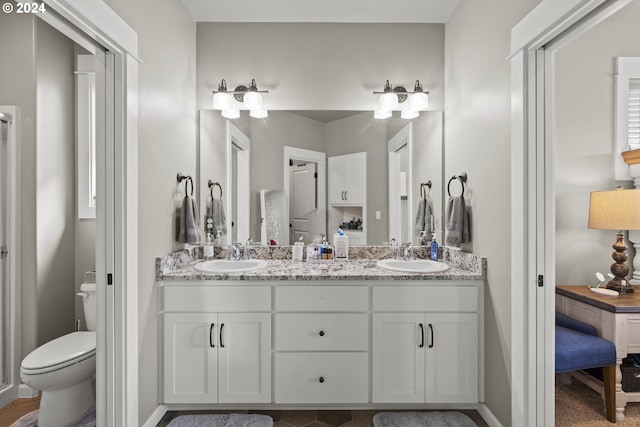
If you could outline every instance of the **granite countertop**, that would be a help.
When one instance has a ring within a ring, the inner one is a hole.
[[[203,260],[199,258],[198,248],[194,248],[190,251],[179,251],[156,260],[156,281],[194,281],[211,280],[280,281],[347,280],[351,281],[366,280],[482,280],[486,277],[486,259],[455,250],[451,251],[444,247],[441,253],[443,257],[443,261],[449,265],[449,270],[436,273],[413,273],[390,271],[376,266],[377,259],[389,257],[363,257],[346,261],[335,261],[327,263],[317,263],[297,262],[286,259],[275,259],[264,256],[259,257],[267,261],[267,267],[257,271],[219,274],[204,273],[196,270],[195,265]]]

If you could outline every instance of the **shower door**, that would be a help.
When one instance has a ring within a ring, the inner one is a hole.
[[[18,168],[17,145],[18,127],[17,123],[18,113],[17,107],[0,106],[0,408],[16,399],[18,394],[19,376],[20,350],[18,340],[18,326],[19,306],[17,278],[19,264],[17,257],[19,253],[17,246],[18,241],[17,204],[17,180]]]

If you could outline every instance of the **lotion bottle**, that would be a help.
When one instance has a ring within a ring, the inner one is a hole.
[[[438,244],[436,240],[436,236],[434,232],[433,237],[431,242],[430,251],[430,259],[436,261],[438,260]]]

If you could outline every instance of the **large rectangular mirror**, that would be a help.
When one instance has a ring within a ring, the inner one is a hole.
[[[419,244],[422,240],[419,231],[426,230],[428,241],[433,231],[442,243],[443,193],[443,114],[439,111],[421,112],[418,118],[407,120],[394,117],[383,120],[374,119],[371,111],[270,111],[267,119],[255,119],[243,114],[239,119],[229,120],[222,118],[219,111],[201,110],[199,144],[199,196],[203,228],[213,223],[213,231],[220,227],[220,205],[224,212],[223,243],[254,241],[268,244],[289,245],[301,239],[306,244],[327,236],[329,242],[340,225],[349,237],[351,245],[382,245],[390,242]]]

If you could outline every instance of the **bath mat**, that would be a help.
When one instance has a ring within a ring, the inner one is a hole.
[[[373,418],[374,427],[478,427],[468,416],[459,412],[451,411],[429,411],[427,412],[383,412],[375,414]]]
[[[255,427],[273,427],[273,420],[270,416],[258,414],[239,414],[233,413],[231,414],[193,414],[181,415],[171,420],[167,427]]]
[[[91,408],[82,415],[76,422],[69,425],[68,427],[96,427],[96,419],[95,408]],[[38,413],[38,409],[23,416],[12,424],[10,427],[37,427]]]

